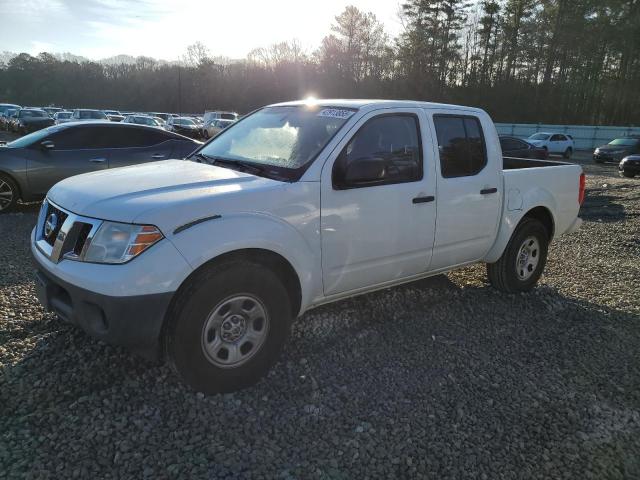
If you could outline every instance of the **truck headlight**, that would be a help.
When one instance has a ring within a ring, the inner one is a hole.
[[[150,225],[137,225],[104,221],[95,234],[85,254],[84,261],[88,262],[118,264],[125,263],[137,256],[162,239],[163,235],[157,227]]]

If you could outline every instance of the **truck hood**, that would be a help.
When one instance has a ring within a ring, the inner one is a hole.
[[[172,229],[181,224],[210,215],[221,214],[227,204],[238,204],[238,196],[242,194],[242,206],[250,210],[259,210],[259,192],[288,185],[286,183],[224,168],[182,160],[166,160],[151,163],[84,174],[68,178],[54,185],[47,196],[55,204],[76,214],[99,219],[131,223],[151,223],[163,229]],[[250,191],[256,195],[247,195]]]

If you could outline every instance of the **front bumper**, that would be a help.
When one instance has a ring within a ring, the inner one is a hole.
[[[92,336],[108,343],[123,346],[150,359],[158,358],[162,326],[167,310],[175,292],[193,270],[170,242],[165,239],[128,263],[117,265],[95,264],[64,259],[57,263],[52,262],[36,245],[35,228],[31,236],[31,251],[37,267],[36,288],[38,299],[46,309],[55,312],[60,318],[81,328]]]
[[[111,344],[123,346],[149,359],[154,360],[160,358],[160,334],[164,318],[172,297],[172,293],[166,293],[120,297],[114,297],[95,293],[64,281],[40,269],[35,274],[36,295],[45,310],[54,312],[63,320],[81,328],[91,336]]]
[[[594,153],[593,158],[595,161],[612,162],[620,161],[625,155],[621,154],[598,153]]]

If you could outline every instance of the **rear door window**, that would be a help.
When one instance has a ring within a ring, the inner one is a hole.
[[[161,130],[140,128],[130,128],[123,126],[110,126],[85,126],[68,128],[60,132],[55,134],[50,139],[55,143],[55,148],[59,150],[76,149],[94,149],[150,147],[164,142],[173,138],[168,133]]]
[[[124,126],[109,126],[104,129],[106,132],[104,139],[105,148],[137,148],[154,146],[164,142],[173,138],[169,134],[159,129],[152,129],[132,127],[128,127]]]
[[[444,178],[451,178],[476,175],[487,165],[486,148],[482,129],[478,118],[470,116],[446,115],[434,115],[434,122],[437,136],[440,159],[441,173]]]
[[[94,149],[101,148],[104,144],[102,134],[103,128],[87,126],[78,126],[80,127],[67,128],[57,133],[52,135],[50,139],[54,144],[56,150]]]

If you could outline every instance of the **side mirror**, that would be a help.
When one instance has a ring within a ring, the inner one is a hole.
[[[41,148],[44,150],[50,150],[55,148],[55,144],[52,141],[46,140],[40,143]]]
[[[337,188],[345,189],[351,187],[362,186],[383,181],[386,176],[386,162],[383,158],[377,157],[362,157],[347,163],[345,168],[334,177],[334,183]]]

